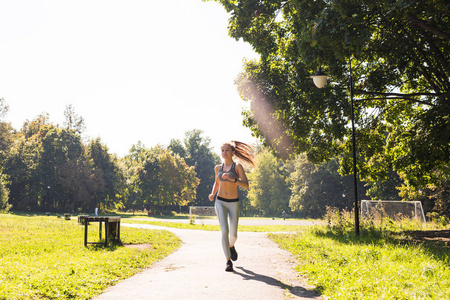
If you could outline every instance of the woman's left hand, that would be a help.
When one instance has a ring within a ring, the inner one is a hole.
[[[222,176],[222,178],[231,182],[235,182],[237,177],[228,173],[224,173]]]
[[[229,173],[225,173],[222,175],[222,179],[228,180],[231,181],[231,177]]]

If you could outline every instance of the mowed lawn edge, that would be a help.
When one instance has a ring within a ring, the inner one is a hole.
[[[69,221],[53,216],[20,216],[9,214],[0,214],[0,299],[89,299],[100,294],[108,287],[149,267],[155,262],[162,259],[180,247],[182,241],[173,234],[167,231],[121,227],[121,239],[123,245],[112,244],[107,247],[95,245],[84,246],[84,226],[79,225],[75,219]],[[88,241],[99,241],[98,223],[90,225]]]

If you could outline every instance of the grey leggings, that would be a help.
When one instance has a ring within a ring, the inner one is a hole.
[[[238,224],[240,209],[240,201],[232,202],[227,202],[219,200],[216,197],[215,206],[216,213],[218,217],[222,235],[222,245],[224,253],[227,259],[231,257],[230,249],[230,245],[234,245],[237,239],[237,234]],[[228,216],[230,220],[230,226],[228,226]]]

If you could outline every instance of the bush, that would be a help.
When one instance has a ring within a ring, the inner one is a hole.
[[[327,223],[327,227],[332,231],[338,233],[343,233],[353,229],[354,224],[352,221],[352,213],[345,210],[340,210],[336,207],[332,207],[326,206],[326,212],[324,218]]]
[[[448,218],[446,216],[440,215],[436,212],[430,212],[428,213],[427,214],[427,219],[432,222],[444,227],[446,227],[450,222]]]
[[[393,220],[387,217],[381,218],[368,217],[360,219],[360,232],[362,236],[371,236],[379,238],[381,237],[388,238],[391,233],[398,233],[408,231],[420,230],[443,229],[449,225],[449,219],[445,216],[438,215],[437,213],[428,213],[426,217],[430,220],[426,224],[406,217]],[[351,211],[341,210],[335,207],[327,207],[324,219],[326,222],[326,228],[329,233],[342,236],[343,235],[348,235],[354,231],[354,210]]]

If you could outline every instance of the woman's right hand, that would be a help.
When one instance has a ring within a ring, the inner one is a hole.
[[[214,199],[214,194],[209,194],[208,198],[209,198],[210,201],[213,201]]]

